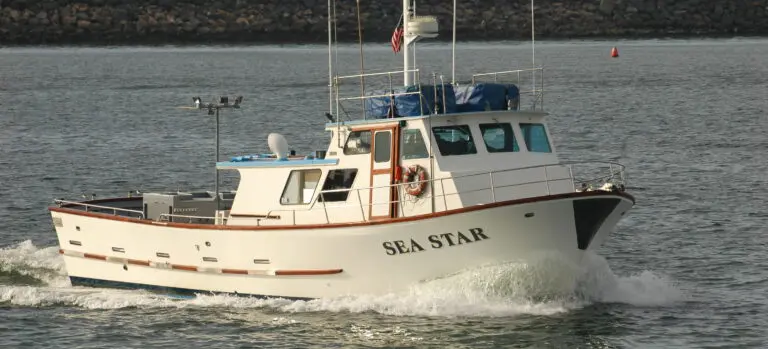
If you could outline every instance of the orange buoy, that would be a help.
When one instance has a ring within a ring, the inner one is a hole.
[[[614,46],[611,50],[611,57],[614,58],[618,58],[619,56],[618,49],[615,47]]]

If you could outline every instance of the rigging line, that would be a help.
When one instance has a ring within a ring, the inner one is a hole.
[[[357,13],[358,31],[360,54],[360,61],[361,97],[365,96],[365,77],[364,60],[362,38],[362,30],[360,12],[360,0],[356,0]],[[361,101],[361,105],[363,109],[363,119],[367,118],[366,117],[365,112],[365,99],[363,98]]]
[[[333,6],[333,33],[334,39],[333,37],[334,43],[334,64],[337,68],[337,72],[339,68],[338,57],[338,46],[337,27],[336,4],[336,0],[332,0]],[[338,90],[338,86],[334,86],[334,92],[336,103],[336,109],[335,111],[338,115],[339,112]],[[339,121],[338,116],[337,117],[337,124]],[[336,83],[338,82],[333,82]]]

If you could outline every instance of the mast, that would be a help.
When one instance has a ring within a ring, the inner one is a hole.
[[[410,71],[412,68],[412,59],[410,55],[409,49],[411,42],[411,35],[409,25],[412,13],[411,0],[403,0],[403,46],[404,86],[410,86],[413,82],[413,75]]]

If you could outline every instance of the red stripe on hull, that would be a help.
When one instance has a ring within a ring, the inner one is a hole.
[[[104,260],[106,261],[107,257],[102,255],[92,254],[88,253],[84,253],[84,257],[87,258],[95,259]]]

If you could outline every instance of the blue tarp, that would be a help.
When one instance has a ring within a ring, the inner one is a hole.
[[[476,83],[478,84],[462,86],[456,88],[456,106],[458,112],[473,112],[491,110],[508,110],[508,101],[511,101],[512,109],[516,110],[519,104],[519,90],[516,85],[512,84],[486,83]]]
[[[452,85],[437,85],[437,87],[430,85],[416,85],[395,88],[391,93],[396,94],[421,91],[420,94],[401,95],[392,97],[388,96],[367,98],[365,104],[366,112],[366,116],[370,118],[384,118],[393,117],[390,109],[393,104],[395,108],[395,117],[404,116],[416,116],[432,114],[437,109],[438,113],[457,113],[455,95]],[[382,95],[388,93],[388,91],[372,91],[367,95]],[[437,105],[435,102],[435,90],[437,90]],[[443,106],[443,100],[445,100],[445,106]]]

